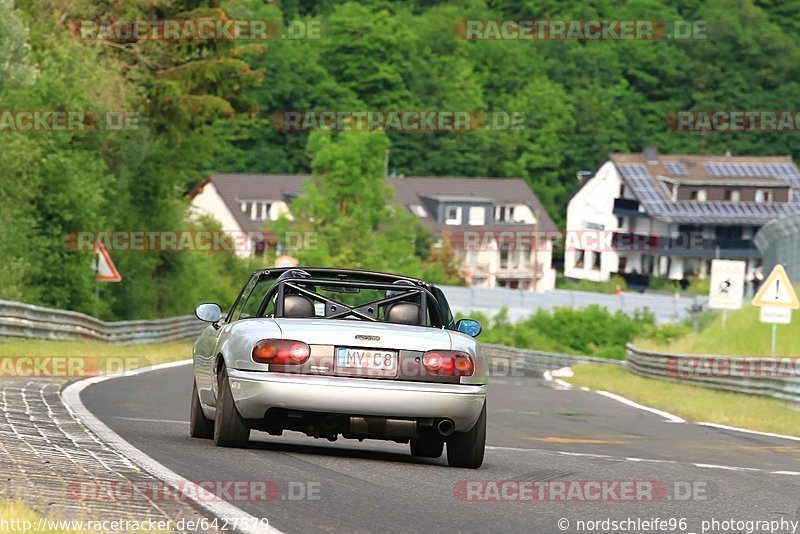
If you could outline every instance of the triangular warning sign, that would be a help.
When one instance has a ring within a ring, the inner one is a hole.
[[[755,306],[766,306],[784,308],[791,308],[795,309],[800,308],[800,303],[788,277],[782,265],[778,264],[773,269],[751,302]]]
[[[97,256],[95,265],[96,277],[96,281],[107,282],[121,282],[121,276],[114,265],[106,248],[97,240],[95,243],[95,249]]]

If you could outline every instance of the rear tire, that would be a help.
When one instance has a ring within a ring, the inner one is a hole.
[[[452,467],[477,468],[481,466],[484,458],[486,431],[486,402],[484,402],[484,406],[478,419],[472,429],[467,432],[454,432],[447,441],[447,453],[448,465]]]
[[[412,456],[431,458],[440,458],[444,449],[444,444],[443,440],[437,437],[425,436],[427,437],[413,438],[410,441],[410,448]]]
[[[226,371],[224,366],[218,376],[219,383],[218,388],[219,396],[217,400],[213,438],[216,446],[223,447],[243,448],[248,444],[250,431],[235,405]]]
[[[195,379],[193,382],[192,395],[190,414],[190,434],[192,438],[212,439],[214,436],[214,421],[207,419],[204,415],[199,398]]]

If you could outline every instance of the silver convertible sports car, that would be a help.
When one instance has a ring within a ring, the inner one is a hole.
[[[226,317],[217,303],[200,304],[196,311],[197,318],[210,323],[193,346],[194,380],[189,431],[194,438],[211,438],[221,447],[246,447],[251,428],[280,436],[284,430],[298,431],[317,438],[383,439],[409,444],[412,456],[440,458],[446,445],[449,466],[475,468],[482,465],[485,444],[487,363],[475,338],[481,331],[480,323],[465,318],[455,323],[443,292],[430,283],[407,277],[367,271],[320,268],[275,268],[253,273]]]

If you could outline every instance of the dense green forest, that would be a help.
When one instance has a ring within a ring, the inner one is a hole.
[[[120,131],[0,132],[0,298],[74,309],[111,318],[149,317],[188,313],[199,300],[229,301],[254,262],[241,262],[229,254],[147,252],[114,255],[124,282],[104,285],[97,300],[91,254],[71,252],[64,244],[65,234],[84,229],[177,229],[214,226],[210,221],[189,220],[186,193],[211,172],[311,173],[316,143],[307,134],[278,132],[269,117],[280,110],[462,110],[520,112],[526,117],[525,130],[382,134],[372,145],[389,154],[389,171],[407,175],[521,176],[526,179],[557,222],[563,222],[564,203],[574,188],[576,170],[595,168],[611,151],[639,151],[648,143],[667,153],[798,154],[795,133],[675,133],[665,127],[665,116],[682,109],[797,109],[800,57],[800,2],[792,0],[643,1],[370,1],[359,3],[331,1],[165,1],[0,0],[0,110],[55,110],[136,111],[140,127]],[[453,32],[459,20],[500,18],[705,20],[708,39],[640,41],[466,41]],[[265,41],[94,41],[74,38],[76,20],[191,19],[201,17],[321,21],[319,39],[276,39]],[[417,260],[408,262],[412,270],[427,258],[424,247],[416,247]],[[362,169],[384,169],[371,163]]]

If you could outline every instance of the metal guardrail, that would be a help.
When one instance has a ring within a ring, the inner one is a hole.
[[[545,371],[558,369],[571,366],[578,363],[598,363],[625,366],[625,361],[606,358],[544,352],[535,350],[515,348],[506,346],[482,343],[481,346],[484,353],[494,365],[497,360],[504,360],[509,362],[508,369],[526,374],[538,374]]]
[[[643,350],[628,343],[627,348],[627,369],[640,376],[664,379],[733,392],[772,397],[777,399],[800,403],[800,359],[792,358],[746,358],[726,356],[675,354],[669,354]]]
[[[116,343],[147,343],[179,339],[197,336],[207,325],[193,316],[183,316],[157,320],[144,320],[109,322],[103,321],[82,313],[37,306],[10,301],[0,300],[0,337],[14,337],[61,340],[78,339],[91,339]]]
[[[524,375],[535,374],[583,363],[593,363],[623,366],[636,375],[653,378],[665,379],[677,382],[734,392],[768,397],[800,404],[800,358],[746,358],[726,356],[678,354],[671,354],[642,350],[629,343],[626,348],[627,361],[595,357],[553,353],[482,343],[483,350],[495,369],[497,360],[508,361],[501,369],[519,372]]]
[[[627,361],[587,356],[554,353],[490,344],[482,344],[483,351],[494,365],[506,361],[510,373],[535,374],[583,363],[596,363],[623,366],[639,376],[665,379],[734,392],[765,396],[800,404],[800,359],[744,358],[736,357],[661,353],[640,349],[631,344],[627,345]],[[0,337],[16,337],[42,339],[91,339],[117,343],[148,343],[186,338],[199,335],[206,325],[193,316],[183,316],[165,319],[106,322],[81,313],[0,300]]]

